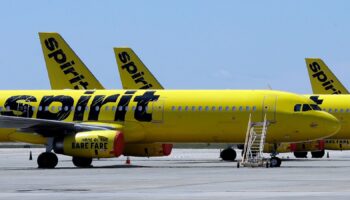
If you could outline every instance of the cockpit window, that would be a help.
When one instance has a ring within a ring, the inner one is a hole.
[[[294,108],[295,113],[296,112],[300,112],[301,108],[301,104],[296,104]]]
[[[303,104],[302,111],[307,111],[312,110],[309,104]]]
[[[318,105],[314,104],[310,104],[311,108],[314,110],[320,110],[321,111],[322,110]]]

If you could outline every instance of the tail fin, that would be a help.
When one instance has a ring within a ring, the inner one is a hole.
[[[312,87],[312,89],[314,94],[349,94],[348,90],[344,87],[344,86],[337,78],[328,67],[321,59],[317,58],[305,58],[306,62],[310,80]]]
[[[118,66],[119,73],[121,78],[123,88],[126,89],[164,89],[162,85],[158,81],[142,62],[132,49],[127,47],[125,48],[114,48],[115,55]]]
[[[105,89],[101,84],[90,71],[65,41],[58,33],[39,33],[40,40],[42,47],[50,82],[52,89]]]

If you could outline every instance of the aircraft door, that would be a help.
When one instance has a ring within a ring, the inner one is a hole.
[[[266,114],[267,120],[272,123],[276,122],[276,112],[277,100],[277,96],[265,96],[263,101],[262,118],[262,122],[264,119],[265,114]]]
[[[164,119],[164,101],[162,100],[158,100],[156,101],[152,101],[152,122],[157,123],[162,123]]]

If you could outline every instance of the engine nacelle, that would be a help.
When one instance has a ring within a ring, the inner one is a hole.
[[[172,144],[164,144],[152,143],[150,144],[126,144],[123,153],[123,155],[127,156],[144,157],[155,157],[166,156],[170,155],[172,150],[173,146]]]
[[[62,154],[71,156],[93,158],[103,158],[118,157],[123,154],[124,144],[124,140],[123,133],[118,131],[102,130],[100,131],[93,131],[81,132],[61,138],[55,139],[54,144],[54,151],[59,154]]]

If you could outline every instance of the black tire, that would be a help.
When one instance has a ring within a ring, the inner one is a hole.
[[[294,152],[294,156],[297,158],[307,158],[307,156],[308,152]]]
[[[57,154],[55,154],[51,152],[44,152],[40,154],[37,159],[38,167],[39,168],[50,169],[55,168],[58,163],[58,159],[56,155]]]
[[[72,159],[73,164],[77,167],[81,168],[85,168],[92,167],[92,158],[75,157],[74,157]]]
[[[271,157],[270,160],[270,167],[280,167],[282,162],[282,160],[280,158],[276,157]]]
[[[319,151],[311,152],[312,158],[321,158],[325,155],[325,151],[323,150]]]
[[[225,149],[220,152],[220,158],[222,158],[222,160],[227,161],[235,161],[235,160],[237,156],[237,154],[235,150],[230,147],[226,149]]]

